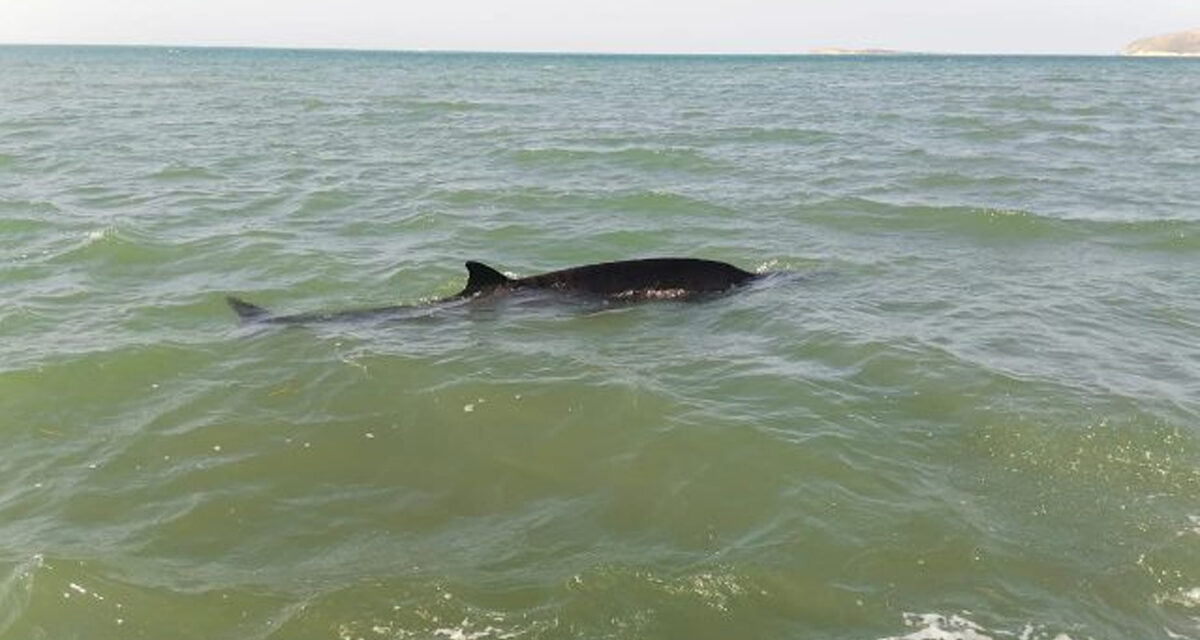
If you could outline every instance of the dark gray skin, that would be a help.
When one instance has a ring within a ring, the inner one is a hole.
[[[242,321],[279,324],[303,324],[403,316],[407,313],[434,305],[454,305],[485,297],[523,291],[544,291],[600,299],[607,301],[687,300],[724,293],[763,277],[723,262],[688,258],[652,258],[592,264],[521,278],[510,278],[482,263],[471,261],[466,263],[469,275],[465,288],[457,294],[425,305],[403,305],[333,312],[319,312],[277,316],[262,308],[232,296],[226,298],[228,302]]]

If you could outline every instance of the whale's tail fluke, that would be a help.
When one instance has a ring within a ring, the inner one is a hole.
[[[236,313],[243,322],[261,319],[268,316],[269,312],[263,308],[233,296],[227,296],[226,300],[229,305]]]

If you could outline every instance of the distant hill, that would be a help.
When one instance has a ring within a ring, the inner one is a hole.
[[[1126,45],[1122,51],[1123,55],[1157,55],[1168,56],[1175,55],[1200,56],[1200,28],[1185,31],[1140,39]]]
[[[896,50],[876,48],[859,48],[823,47],[809,50],[809,55],[879,55],[883,56],[894,55],[911,55],[911,52]]]

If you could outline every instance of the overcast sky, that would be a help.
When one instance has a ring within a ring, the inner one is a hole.
[[[67,43],[209,45],[518,51],[731,53],[801,53],[817,47],[874,47],[917,51],[979,53],[1114,53],[1132,39],[1200,26],[1200,0],[322,0],[0,0],[0,43]]]

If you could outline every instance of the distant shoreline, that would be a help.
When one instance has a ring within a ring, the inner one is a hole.
[[[812,49],[807,52],[810,55],[835,55],[858,56],[899,56],[922,55],[931,55],[924,52],[907,51],[878,48],[853,48],[831,47],[821,47]]]
[[[1200,58],[1200,52],[1183,52],[1161,51],[1140,51],[1138,52],[1122,53],[1119,57],[1146,57],[1169,58]]]
[[[1200,28],[1181,31],[1143,38],[1133,41],[1123,47],[1122,52],[1126,56],[1157,57],[1200,57]]]
[[[1107,53],[1016,53],[926,52],[880,49],[846,49],[833,47],[797,52],[616,52],[434,49],[391,49],[371,48],[188,44],[38,43],[0,42],[0,49],[32,48],[139,50],[233,52],[317,53],[383,55],[429,55],[498,56],[621,58],[755,59],[851,58],[868,59],[923,58],[1037,58],[1060,59],[1154,58],[1175,59],[1198,59],[1200,54],[1164,52],[1136,53],[1113,52]]]

